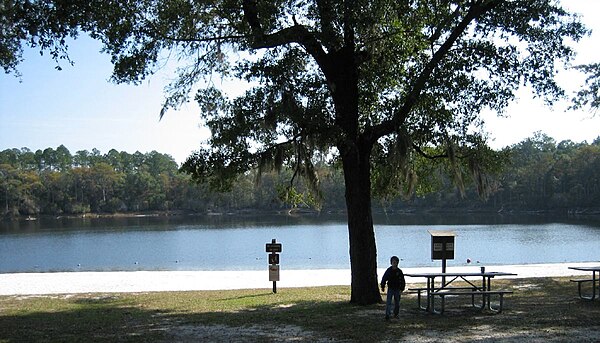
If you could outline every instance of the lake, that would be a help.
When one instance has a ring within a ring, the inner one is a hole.
[[[0,273],[25,272],[74,271],[188,270],[265,270],[268,263],[265,245],[275,238],[284,245],[280,257],[281,269],[349,269],[349,247],[345,215],[292,215],[234,216],[186,216],[118,218],[66,218],[0,222]],[[379,267],[389,266],[389,256],[399,255],[403,267],[440,266],[441,261],[431,261],[431,239],[428,230],[455,230],[455,260],[448,261],[448,265],[466,265],[466,260],[479,261],[483,265],[600,261],[600,220],[596,218],[581,219],[534,216],[476,215],[465,216],[435,215],[383,215],[374,217]]]

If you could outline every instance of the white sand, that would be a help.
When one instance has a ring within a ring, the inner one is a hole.
[[[199,290],[272,288],[272,282],[269,281],[267,268],[263,271],[146,271],[124,272],[80,272],[0,274],[0,295],[23,295],[122,292],[175,291]],[[277,284],[277,288],[334,285],[350,285],[351,279],[350,270],[287,270],[282,266],[280,280]],[[585,275],[590,273],[567,269],[571,266],[598,266],[600,262],[541,264],[488,266],[485,271],[508,272],[519,274],[515,278],[541,277]],[[479,265],[448,267],[448,272],[460,272],[479,271]],[[402,268],[405,273],[438,272],[441,267],[430,268]],[[407,282],[423,282],[423,279],[412,279],[407,277]],[[385,269],[379,269],[378,274],[380,278]]]

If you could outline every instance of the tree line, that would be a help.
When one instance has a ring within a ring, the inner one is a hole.
[[[258,182],[256,173],[247,173],[238,177],[230,192],[215,192],[208,185],[194,183],[188,175],[179,171],[179,167],[171,156],[154,151],[147,153],[129,153],[113,149],[103,155],[98,149],[77,151],[74,155],[63,144],[55,149],[49,148],[33,152],[27,148],[0,151],[0,213],[5,217],[29,215],[81,215],[89,213],[122,213],[154,211],[206,213],[210,212],[269,211],[281,211],[293,208],[316,208],[325,211],[343,211],[345,207],[343,176],[340,170],[324,163],[316,164],[323,198],[320,202],[310,197],[302,184],[290,187],[292,172],[288,170],[261,174]],[[590,144],[567,141],[558,142],[544,134],[538,133],[532,137],[502,150],[507,159],[500,171],[490,179],[492,192],[487,199],[480,199],[474,181],[460,191],[446,173],[431,171],[409,199],[399,195],[374,202],[373,209],[384,211],[501,211],[598,212],[600,201],[600,137]]]
[[[418,208],[447,208],[463,210],[487,210],[497,212],[542,212],[566,214],[571,213],[600,213],[600,136],[590,144],[586,142],[578,143],[568,140],[559,142],[540,132],[531,137],[502,150],[507,159],[497,175],[491,181],[492,192],[485,201],[477,201],[474,186],[467,189],[465,197],[457,196],[457,192],[446,186],[446,192],[436,191],[414,200]]]
[[[261,179],[261,187],[256,186],[250,175],[241,176],[229,193],[218,193],[210,191],[207,185],[195,184],[187,174],[179,172],[177,163],[171,156],[154,151],[147,153],[129,153],[113,149],[104,155],[98,149],[78,151],[72,155],[65,145],[33,152],[27,148],[5,150],[0,152],[0,214],[5,217],[40,215],[83,215],[89,213],[130,213],[152,211],[182,211],[201,212],[242,210],[247,208],[270,209],[282,209],[288,205],[278,200],[276,182],[282,176],[266,175]]]

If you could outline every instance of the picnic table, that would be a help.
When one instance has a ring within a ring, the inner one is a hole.
[[[471,300],[472,306],[483,310],[486,308],[493,312],[500,313],[503,307],[503,296],[513,292],[509,290],[492,290],[492,281],[495,277],[502,276],[513,276],[518,275],[513,273],[482,271],[480,272],[465,272],[455,273],[451,272],[433,273],[408,273],[404,276],[419,278],[426,278],[426,287],[422,288],[409,288],[408,290],[417,293],[418,306],[422,309],[432,313],[440,314],[444,312],[445,308],[445,296],[471,296]],[[499,305],[496,307],[492,306],[491,299],[492,294],[499,297]],[[452,285],[456,280],[465,282],[468,286],[458,287]],[[441,306],[439,310],[436,309],[435,304],[436,297],[441,299]],[[422,293],[425,292],[426,306],[422,306]],[[475,302],[480,296],[481,302]],[[481,278],[481,283],[477,282],[478,278]],[[441,281],[436,283],[436,279]]]
[[[578,294],[581,299],[592,300],[596,299],[597,293],[600,298],[599,282],[600,274],[600,266],[582,266],[580,267],[569,267],[569,269],[581,271],[585,271],[593,273],[591,279],[585,278],[587,279],[572,279],[569,281],[578,283]],[[592,286],[592,290],[591,295],[584,295],[582,292],[582,284],[586,283],[590,282]]]

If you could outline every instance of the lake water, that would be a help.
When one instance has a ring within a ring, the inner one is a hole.
[[[21,272],[78,271],[153,270],[264,270],[268,263],[264,245],[275,238],[284,245],[280,258],[281,267],[288,269],[349,269],[349,249],[347,228],[344,215],[296,216],[257,216],[238,216],[109,218],[100,219],[41,219],[32,221],[0,222],[0,273]],[[387,267],[391,254],[402,258],[401,267],[440,266],[440,261],[431,261],[431,239],[428,230],[455,230],[455,260],[448,261],[448,265],[466,265],[467,258],[485,265],[599,261],[600,257],[600,219],[582,220],[560,218],[503,216],[432,216],[398,215],[374,217],[379,267]]]

